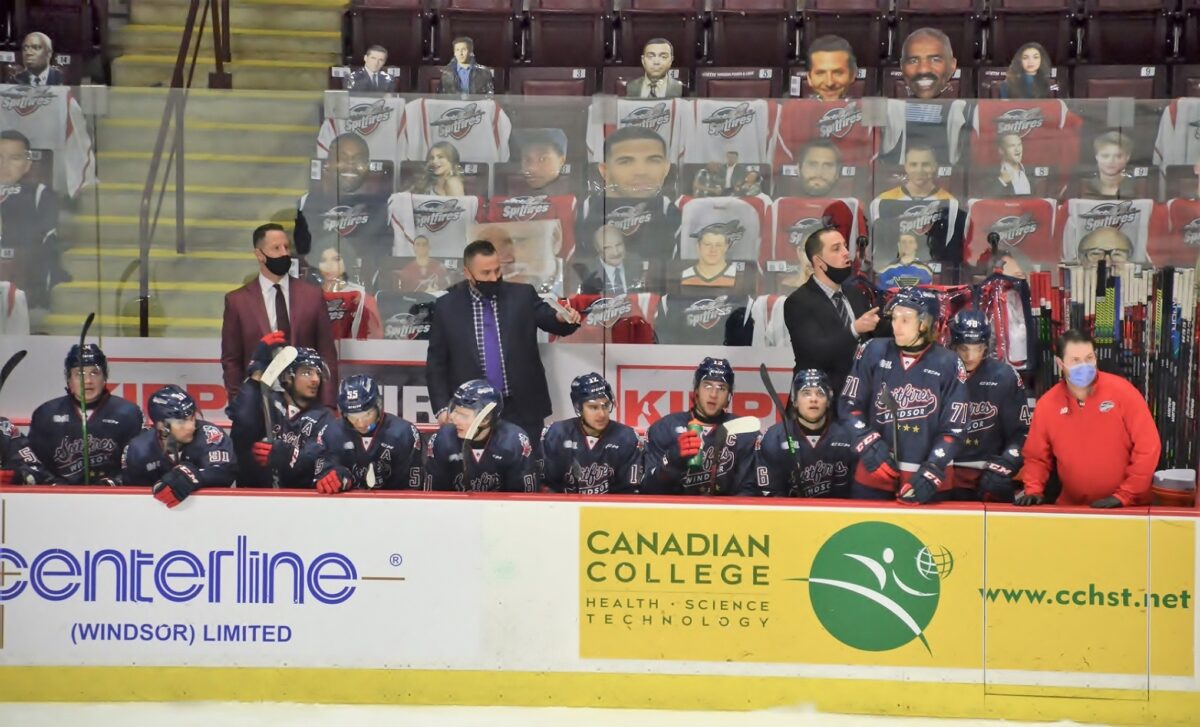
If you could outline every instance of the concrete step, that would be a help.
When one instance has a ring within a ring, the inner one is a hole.
[[[193,87],[188,94],[185,110],[185,123],[195,120],[231,123],[277,123],[319,126],[323,111],[322,94],[311,89],[304,92],[235,89],[219,91]],[[114,87],[110,93],[110,118],[149,120],[158,126],[170,90],[162,88]],[[152,145],[152,138],[147,145]]]
[[[220,320],[223,314],[224,296],[241,284],[206,283],[198,282],[168,283],[156,282],[151,285],[150,293],[159,303],[157,312],[169,318],[200,318]],[[127,312],[129,306],[134,305],[138,295],[137,279],[135,275],[126,286],[118,286],[108,282],[101,284],[96,281],[76,281],[55,286],[52,291],[51,311],[55,313],[96,311],[100,314],[118,315]]]
[[[216,121],[184,119],[184,147],[187,151],[229,155],[235,154],[285,156],[301,157],[315,155],[318,125],[252,122]],[[106,118],[99,121],[96,139],[97,148],[109,151],[145,151],[152,147],[161,123],[161,117],[149,118]]]
[[[250,188],[185,186],[183,210],[186,217],[205,219],[255,219],[273,216],[281,209],[296,206],[298,199],[305,191],[300,188]],[[143,185],[138,183],[102,183],[96,193],[87,195],[80,200],[79,212],[86,214],[119,215],[138,215],[143,194]],[[171,184],[163,196],[160,224],[174,224],[176,198],[175,185]],[[156,206],[158,194],[157,187],[154,194]]]
[[[225,65],[226,71],[232,74],[234,88],[245,89],[305,90],[320,89],[326,87],[329,63],[322,61],[308,61],[244,60]],[[169,86],[176,59],[173,54],[155,54],[148,53],[123,55],[112,62],[113,84],[120,86]],[[207,74],[214,69],[213,61],[202,57],[197,64],[196,73],[202,84],[206,82]]]
[[[290,233],[294,220],[294,207],[281,207],[275,215],[243,219],[212,219],[184,218],[185,236],[189,250],[239,250],[248,248],[252,231],[258,226],[269,221],[281,223]],[[139,218],[136,214],[124,215],[98,215],[82,214],[76,216],[64,233],[64,240],[73,241],[77,247],[95,246],[100,247],[134,245],[139,238]],[[175,249],[175,218],[165,215],[160,218],[151,243],[156,248]],[[96,239],[104,242],[96,246]]]
[[[223,186],[239,183],[244,184],[249,180],[259,180],[273,188],[307,188],[310,158],[306,156],[215,154],[185,150],[185,180],[187,185]],[[97,177],[106,181],[144,184],[149,171],[152,155],[151,151],[98,151],[97,156]]]
[[[292,58],[300,60],[325,61],[330,65],[337,65],[342,55],[342,35],[339,27],[325,30],[306,30],[233,27],[230,33],[231,48],[234,59],[269,59],[284,60]],[[120,53],[177,52],[184,30],[183,25],[146,25],[130,24],[115,30],[112,36],[114,46]],[[206,32],[201,45],[201,56],[212,53],[213,38],[211,33]]]
[[[219,251],[194,250],[180,256],[173,249],[151,248],[148,259],[149,277],[152,284],[179,282],[203,282],[224,284],[230,290],[242,284],[247,276],[253,276],[255,269],[248,237],[241,250]],[[66,250],[63,256],[63,265],[76,281],[98,279],[108,288],[123,286],[137,288],[139,279],[140,254],[136,246],[106,246],[100,249],[79,247]]]
[[[288,0],[281,2],[273,0],[238,0],[232,3],[230,28],[257,29],[324,31],[340,31],[346,2],[306,2],[299,0]],[[182,26],[186,22],[188,3],[183,0],[136,0],[130,11],[130,22],[134,24]]]
[[[153,311],[158,310],[157,299],[151,301],[150,337],[211,338],[219,336],[222,322],[221,318],[172,318],[160,315],[153,315]],[[109,336],[135,337],[139,335],[138,302],[132,299],[123,306],[121,315],[109,313],[98,314],[89,335],[102,337]],[[81,323],[91,308],[71,309],[52,307],[52,312],[43,319],[38,333],[49,335],[78,335]]]

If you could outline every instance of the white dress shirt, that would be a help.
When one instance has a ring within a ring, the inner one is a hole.
[[[273,282],[260,272],[258,279],[262,290],[262,294],[271,330],[277,330],[275,299],[276,293]],[[284,296],[285,306],[291,319],[289,275],[284,275],[279,282]]]

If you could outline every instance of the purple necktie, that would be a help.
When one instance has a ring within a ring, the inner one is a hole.
[[[483,359],[486,378],[501,395],[505,394],[503,366],[498,327],[492,301],[485,298],[482,302],[483,351]]]

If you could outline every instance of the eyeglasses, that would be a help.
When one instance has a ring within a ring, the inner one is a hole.
[[[727,385],[723,383],[710,381],[701,382],[700,388],[705,391],[720,393],[730,391]]]
[[[75,379],[83,378],[87,380],[95,380],[103,377],[103,372],[97,367],[89,367],[82,370],[78,368],[71,369],[69,376],[70,378]]]
[[[1109,249],[1095,248],[1091,248],[1085,251],[1086,259],[1090,261],[1097,261],[1107,258],[1117,261],[1127,261],[1129,256],[1129,251],[1124,248]]]

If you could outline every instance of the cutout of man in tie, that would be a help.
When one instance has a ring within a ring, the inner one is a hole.
[[[669,76],[673,61],[673,45],[665,38],[652,38],[644,45],[641,60],[645,75],[629,82],[626,87],[626,96],[632,98],[674,98],[683,96],[682,83]]]
[[[364,65],[350,76],[345,84],[346,90],[361,93],[390,93],[394,91],[394,80],[383,69],[387,61],[388,55],[387,49],[380,45],[371,45],[363,57]]]
[[[22,45],[22,59],[23,67],[18,67],[12,70],[11,82],[16,84],[37,87],[64,84],[64,78],[61,69],[51,65],[53,54],[53,46],[49,36],[40,32],[32,32],[25,36]]]

